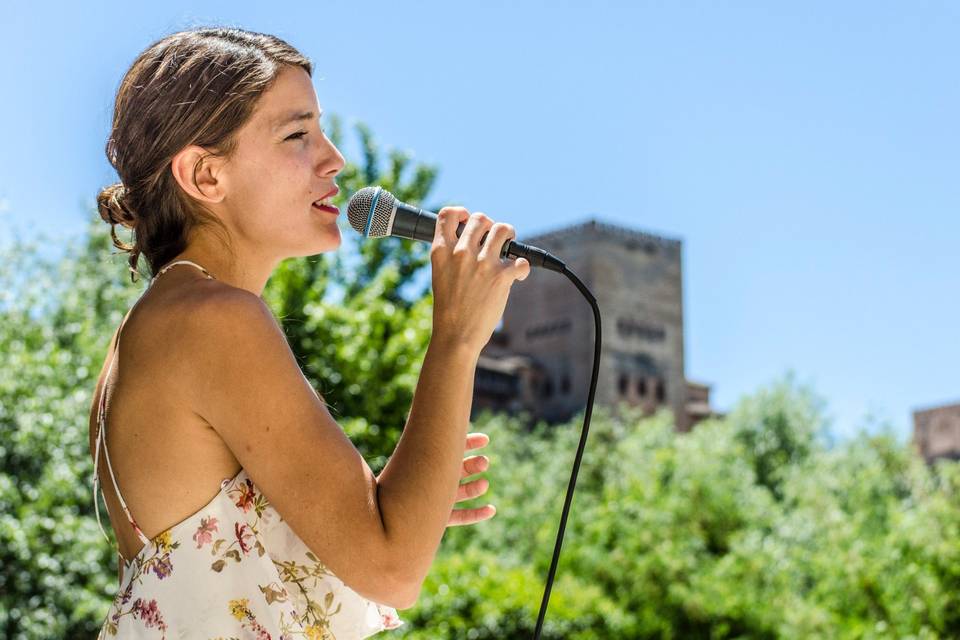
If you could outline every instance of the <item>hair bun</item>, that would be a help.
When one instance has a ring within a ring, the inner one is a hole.
[[[119,224],[132,229],[136,226],[137,216],[127,203],[127,190],[121,181],[101,190],[97,199],[98,209],[102,219],[111,224]]]

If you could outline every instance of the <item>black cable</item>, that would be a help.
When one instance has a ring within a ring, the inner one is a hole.
[[[594,401],[598,377],[601,347],[601,321],[599,309],[595,298],[592,294],[573,272],[564,266],[560,272],[567,276],[580,291],[591,305],[595,319],[595,346],[592,375],[587,402],[583,428],[575,458],[571,477],[569,483],[561,517],[556,543],[533,639],[539,640],[554,579],[559,559],[565,527],[570,507],[582,456],[585,447]]]

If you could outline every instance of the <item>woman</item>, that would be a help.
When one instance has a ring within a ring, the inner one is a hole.
[[[320,110],[311,80],[312,64],[286,42],[272,36],[235,29],[210,28],[177,32],[155,43],[137,58],[119,86],[107,155],[122,181],[103,190],[97,202],[104,221],[134,229],[132,247],[120,242],[110,227],[115,246],[129,253],[132,273],[143,254],[154,277],[116,332],[95,392],[91,415],[91,449],[100,483],[120,553],[120,589],[103,625],[101,637],[157,637],[362,638],[401,625],[395,609],[413,606],[447,526],[491,518],[493,509],[454,510],[455,503],[484,493],[485,480],[460,486],[460,478],[487,469],[486,457],[463,455],[488,443],[485,434],[467,434],[476,360],[502,314],[512,283],[529,275],[529,262],[500,260],[499,249],[514,236],[512,227],[456,206],[441,210],[431,251],[434,297],[433,331],[405,430],[384,471],[376,478],[303,375],[261,293],[275,266],[287,258],[335,250],[341,242],[336,210],[317,204],[337,193],[335,178],[345,161],[318,126]]]

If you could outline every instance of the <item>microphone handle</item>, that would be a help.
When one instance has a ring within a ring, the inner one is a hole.
[[[395,204],[396,210],[392,216],[393,224],[389,235],[432,243],[435,235],[437,215],[397,200]],[[563,273],[565,269],[565,263],[555,256],[541,249],[512,240],[508,240],[504,245],[500,254],[500,258],[526,258],[530,263],[532,267],[541,267],[558,272]],[[465,227],[465,223],[460,223],[456,232],[458,239]],[[479,244],[484,242],[489,232],[485,232]]]

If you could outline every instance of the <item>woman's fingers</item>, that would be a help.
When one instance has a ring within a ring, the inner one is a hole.
[[[489,457],[482,455],[475,455],[464,458],[462,465],[461,475],[461,479],[474,474],[483,472],[489,468]],[[483,433],[468,433],[466,440],[466,450],[474,450],[487,446],[490,437]]]
[[[504,270],[508,270],[513,280],[524,280],[528,277],[531,266],[526,258],[521,257],[514,260],[500,258],[503,247],[510,241],[516,238],[514,227],[506,223],[498,222],[493,224],[478,255],[481,261],[504,264]]]
[[[472,499],[480,496],[487,492],[489,485],[489,481],[485,477],[465,483],[459,484],[455,502],[459,502]]]
[[[471,450],[481,448],[485,446],[489,443],[489,436],[486,434],[478,432],[474,432],[472,433],[468,433],[466,439],[466,449]]]
[[[515,238],[515,231],[512,225],[501,222],[497,222],[492,225],[489,232],[484,240],[478,256],[480,260],[485,260],[499,263],[501,261],[500,254],[507,241]]]
[[[444,244],[451,249],[456,246],[458,239],[456,232],[460,223],[468,220],[470,214],[466,208],[458,206],[449,206],[441,209],[438,213],[435,228],[435,244],[438,237],[442,239]]]
[[[471,456],[464,459],[461,470],[461,479],[487,470],[489,466],[489,459],[485,456],[479,455],[477,456]]]
[[[485,214],[481,212],[475,212],[470,214],[465,227],[454,250],[455,254],[458,249],[468,251],[470,255],[477,256],[480,251],[480,242],[481,238],[494,224],[493,220]]]
[[[496,509],[494,505],[485,505],[484,507],[469,509],[453,509],[448,522],[448,526],[468,525],[492,518],[496,514]]]
[[[447,526],[470,525],[493,517],[497,510],[491,503],[482,507],[452,510]],[[485,478],[479,478],[459,485],[455,502],[460,502],[476,498],[486,493],[489,487],[489,481]],[[483,455],[475,455],[464,458],[462,466],[461,479],[485,471],[489,468],[489,459]],[[489,436],[483,433],[475,432],[467,434],[466,443],[466,450],[482,448],[489,443]]]
[[[521,257],[516,259],[510,268],[512,271],[514,279],[522,281],[526,279],[529,275],[531,268],[530,261],[523,257]]]

